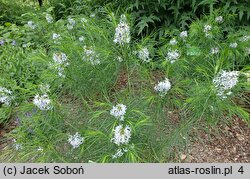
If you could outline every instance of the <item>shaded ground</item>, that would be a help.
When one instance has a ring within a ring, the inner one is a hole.
[[[207,134],[203,132],[198,133],[199,136],[196,137],[196,140],[193,141],[189,150],[189,154],[181,156],[183,162],[202,163],[212,163],[210,162],[219,163],[250,163],[250,129],[245,122],[240,119],[236,118],[230,126],[220,126],[220,131],[217,136]]]
[[[2,125],[0,125],[0,151],[10,143],[11,143],[11,140],[6,137],[6,134],[15,128],[17,124],[16,121],[12,121],[14,120],[10,121],[9,122],[9,123],[4,126]]]

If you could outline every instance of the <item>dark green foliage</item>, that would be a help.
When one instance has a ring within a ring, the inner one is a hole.
[[[186,29],[194,19],[202,17],[205,14],[211,14],[217,9],[221,9],[221,13],[229,13],[234,14],[238,17],[234,20],[237,22],[237,25],[249,25],[250,19],[250,1],[246,0],[237,1],[217,0],[155,0],[130,0],[126,1],[118,0],[113,1],[113,0],[102,0],[85,1],[79,0],[75,1],[78,5],[82,5],[83,9],[87,6],[93,8],[93,10],[103,7],[122,13],[126,12],[132,15],[136,23],[136,33],[141,34],[146,34],[151,31],[157,29],[161,29],[160,35],[167,31],[171,29],[177,28]]]
[[[43,0],[38,0],[40,8],[42,6],[43,2]]]
[[[54,12],[56,20],[63,18],[71,14],[78,14],[83,13],[87,15],[94,11],[98,12],[103,9],[109,9],[118,13],[122,13],[126,12],[130,14],[135,23],[135,33],[145,35],[153,30],[158,29],[160,36],[170,32],[170,30],[176,28],[187,29],[191,22],[197,18],[201,18],[205,14],[213,14],[218,9],[220,9],[221,13],[226,13],[235,14],[236,18],[235,19],[236,25],[250,25],[250,1],[246,0],[237,1],[217,0],[188,0],[190,1],[182,0],[130,0],[126,1],[116,0],[95,0],[91,1],[81,0],[50,0],[45,2],[43,9],[49,6],[54,7]],[[10,22],[17,22],[21,14],[32,11],[30,6],[24,6],[18,9],[18,3],[8,2],[1,0],[0,3],[0,11],[2,15],[1,19],[2,23],[9,21]],[[12,15],[8,13],[12,11]],[[31,0],[27,2],[32,2]]]
[[[54,9],[55,19],[58,20],[67,16],[73,13],[74,11],[73,7],[75,3],[75,0],[50,0],[49,3],[50,6],[54,7]]]
[[[34,7],[29,6],[25,5],[25,2],[20,8],[20,3],[16,1],[12,1],[0,0],[0,25],[2,25],[8,22],[19,24],[21,23],[21,18],[20,20],[21,15],[27,12],[32,12],[34,9]]]

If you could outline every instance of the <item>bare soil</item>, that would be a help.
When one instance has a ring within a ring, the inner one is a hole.
[[[221,125],[219,134],[215,136],[216,135],[210,135],[204,132],[200,132],[194,141],[190,144],[189,154],[183,154],[181,157],[183,161],[181,162],[202,163],[250,163],[250,129],[247,123],[238,118],[236,118],[230,126]]]

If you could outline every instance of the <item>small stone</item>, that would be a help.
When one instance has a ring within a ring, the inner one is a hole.
[[[185,160],[187,157],[185,154],[181,154],[181,160]]]
[[[219,151],[220,153],[221,149],[216,147],[215,149],[218,153]]]
[[[244,136],[240,134],[237,133],[236,135],[239,141],[243,141],[244,140]]]

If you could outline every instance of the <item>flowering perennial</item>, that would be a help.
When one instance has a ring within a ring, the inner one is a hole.
[[[5,42],[4,40],[0,40],[0,46],[3,46]]]
[[[176,45],[178,43],[176,39],[174,38],[175,39],[171,39],[169,42],[170,45]]]
[[[68,143],[74,147],[72,148],[77,148],[84,142],[84,138],[82,137],[81,136],[78,132],[74,135],[69,135],[68,138]]]
[[[74,19],[69,17],[68,20],[67,28],[70,30],[74,28],[73,27],[77,24],[76,23]]]
[[[171,88],[171,84],[168,78],[165,78],[165,80],[160,82],[158,82],[158,83],[154,88],[155,91],[159,92],[161,96],[163,96],[167,94],[167,93]]]
[[[250,39],[250,35],[246,35],[240,38],[241,43],[242,42],[249,41]]]
[[[33,101],[34,105],[35,105],[41,110],[45,110],[43,111],[49,110],[53,109],[52,108],[51,100],[49,98],[47,94],[40,95],[38,94],[34,97]]]
[[[130,33],[130,28],[128,24],[127,25],[127,21],[125,15],[121,15],[120,23],[118,25],[115,30],[114,43],[118,43],[118,44],[122,45],[126,43],[130,43],[130,38],[131,40]]]
[[[52,39],[55,40],[60,38],[61,37],[60,34],[54,33],[52,35]]]
[[[238,45],[235,41],[234,43],[230,43],[229,47],[232,48],[237,48]]]
[[[174,63],[178,58],[179,60],[180,54],[178,50],[169,50],[167,54],[166,60],[170,62],[170,63]]]
[[[217,47],[213,48],[211,48],[211,52],[210,50],[211,54],[218,54],[219,52],[219,48]]]
[[[247,50],[246,51],[247,55],[249,55],[250,53],[250,47],[245,49]]]
[[[61,35],[56,33],[53,33],[52,35],[52,39],[53,39],[55,44],[59,44],[60,43],[59,40],[61,39]]]
[[[55,63],[62,65],[63,65],[63,64],[67,66],[68,65],[70,64],[66,61],[68,61],[67,55],[64,53],[54,53],[53,55],[53,59]]]
[[[216,22],[220,24],[224,22],[223,16],[217,16],[215,19]]]
[[[217,93],[217,97],[218,96],[223,99],[228,98],[226,97],[232,94],[231,89],[236,85],[238,81],[239,71],[229,71],[229,72],[222,70],[213,80],[213,82],[216,88]]]
[[[151,61],[149,51],[146,47],[144,48],[143,48],[137,52],[138,58],[145,62],[150,62]]]
[[[65,78],[65,66],[66,68],[69,64],[67,55],[65,53],[59,52],[61,53],[55,53],[53,54],[53,58],[54,64],[51,64],[51,68],[52,67],[58,71],[58,76],[64,78]]]
[[[33,21],[28,21],[27,23],[28,27],[34,30],[36,27],[36,26]]]
[[[125,120],[124,119],[124,115],[126,114],[126,111],[127,107],[125,105],[121,104],[117,104],[115,107],[114,105],[110,112],[110,114],[121,121]]]
[[[24,148],[23,147],[21,144],[17,143],[16,139],[13,139],[13,145],[16,150],[20,150]]]
[[[100,59],[99,58],[98,53],[97,55],[93,47],[89,47],[85,46],[83,48],[84,52],[83,56],[83,60],[89,62],[93,65],[97,65],[101,63]]]
[[[206,37],[209,36],[209,32],[211,31],[212,27],[211,25],[205,25],[203,31],[204,32]]]
[[[169,44],[172,45],[176,45],[178,43],[176,39],[174,38],[170,40]]]
[[[37,151],[41,151],[42,153],[43,149],[43,148],[39,146],[37,149]]]
[[[45,17],[48,23],[53,23],[53,18],[50,14],[46,14]]]
[[[44,94],[48,93],[50,90],[50,85],[46,84],[41,84],[40,86],[39,84],[40,91]]]
[[[120,56],[119,55],[116,59],[117,61],[122,62],[123,60],[124,59]]]
[[[85,38],[82,36],[80,36],[79,39],[80,42],[83,42]]]
[[[188,36],[188,32],[187,31],[183,31],[180,33],[180,37],[183,39],[187,38]]]
[[[87,23],[87,19],[83,17],[82,19],[81,17],[81,21],[80,19],[81,23]]]
[[[131,137],[131,129],[127,124],[124,128],[122,124],[117,126],[116,126],[114,130],[114,137],[110,140],[114,143],[119,146],[122,144],[128,144]]]
[[[12,95],[12,91],[9,90],[3,87],[0,87],[0,103],[2,103],[6,105],[6,106],[10,106],[11,105],[11,101],[15,98],[14,97],[10,95]]]
[[[128,152],[128,149],[127,148],[123,148],[121,149],[117,149],[116,153],[113,155],[112,156],[113,159],[120,158],[122,156],[127,152]]]

